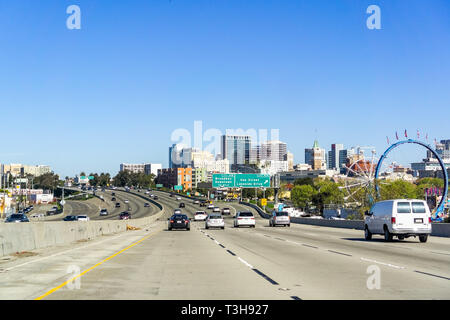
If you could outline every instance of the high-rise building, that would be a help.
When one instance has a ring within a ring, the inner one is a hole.
[[[340,152],[345,149],[343,144],[331,144],[331,149],[328,153],[328,169],[336,169],[340,168],[342,162],[340,157],[344,154]]]
[[[133,164],[123,163],[121,164],[120,165],[120,171],[128,171],[134,173],[143,173],[147,175],[153,174],[156,175],[158,174],[158,170],[162,168],[162,164],[154,164],[150,163],[138,164]]]
[[[173,144],[169,149],[169,168],[173,168],[182,167],[183,165],[183,148],[185,148],[185,146],[181,144]]]
[[[288,171],[290,171],[294,170],[294,154],[290,152],[287,152],[287,153],[284,160],[288,162]]]
[[[158,175],[155,181],[159,184],[163,184],[164,187],[168,188],[172,188],[177,185],[183,186],[183,190],[188,190],[192,189],[192,181],[193,181],[192,177],[193,173],[192,168],[170,168],[166,169],[162,169],[158,170]]]
[[[261,160],[266,160],[285,161],[285,159],[287,155],[287,147],[286,143],[279,141],[267,141],[266,143],[262,143],[261,146]]]
[[[236,165],[240,165],[249,164],[250,160],[251,137],[243,135],[223,135],[221,141],[221,147],[222,155],[223,159],[228,159],[231,166]]]
[[[325,170],[326,168],[326,154],[325,149],[320,148],[317,139],[314,143],[313,148],[309,149],[305,149],[305,163],[311,165],[312,169],[315,170]]]

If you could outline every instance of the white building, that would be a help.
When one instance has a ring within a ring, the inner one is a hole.
[[[288,161],[270,160],[261,160],[260,163],[259,167],[261,171],[262,174],[270,174],[271,176],[277,173],[289,171],[288,169],[289,169]]]

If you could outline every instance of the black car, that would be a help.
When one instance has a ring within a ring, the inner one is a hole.
[[[174,197],[174,194],[170,194],[169,197]]]
[[[63,217],[63,221],[77,221],[77,216],[74,216],[71,215],[67,216],[64,218]]]
[[[17,213],[19,214],[12,214],[4,221],[7,223],[11,223],[18,222],[16,223],[23,222],[29,222],[29,220],[26,215],[22,213]]]
[[[112,196],[111,201],[115,202],[117,200],[115,199],[117,198],[113,197]]]
[[[145,203],[144,206],[145,207],[150,207],[150,204],[149,203]]]
[[[112,196],[115,196],[116,195],[115,192],[112,192]]]
[[[185,208],[185,204],[183,202],[179,204],[179,208]]]
[[[128,212],[122,212],[119,217],[120,220],[127,220],[131,219],[131,214]]]
[[[187,215],[181,214],[175,214],[170,218],[168,220],[168,230],[177,229],[186,229],[188,232],[190,229],[190,221]]]
[[[200,202],[200,207],[206,207],[207,206],[207,202],[203,200],[203,201]]]
[[[154,200],[158,200],[158,196],[155,195],[153,198]]]
[[[119,208],[120,207],[120,203],[118,201],[115,205],[116,208]]]

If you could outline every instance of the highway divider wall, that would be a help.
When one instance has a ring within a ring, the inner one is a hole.
[[[360,230],[364,230],[364,220],[344,220],[322,219],[318,219],[303,217],[291,217],[291,222],[294,223],[328,227],[339,228],[353,229]],[[432,223],[432,236],[446,237],[450,237],[450,223]],[[266,214],[261,208],[256,205],[250,203],[244,202],[239,203],[253,208],[259,213],[261,217],[265,219],[269,219],[270,215]]]
[[[77,241],[92,240],[100,236],[113,234],[123,232],[127,230],[127,226],[142,228],[154,222],[163,215],[165,211],[162,205],[155,203],[161,210],[157,213],[151,216],[137,219],[123,220],[118,220],[90,221],[86,222],[80,221],[67,222],[63,221],[51,222],[8,223],[0,223],[0,257],[14,253],[70,244]]]

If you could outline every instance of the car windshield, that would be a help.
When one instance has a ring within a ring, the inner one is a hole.
[[[10,219],[20,219],[24,218],[24,215],[20,214],[12,214],[10,217]]]
[[[412,202],[412,207],[413,213],[426,213],[426,211],[425,204],[422,202]]]
[[[240,212],[239,215],[241,217],[251,217],[254,215],[250,212]]]
[[[276,212],[276,216],[288,216],[288,213],[286,212]]]
[[[397,205],[397,213],[411,213],[411,209],[410,202],[398,202]]]
[[[78,218],[87,218],[87,216],[78,216]]]

